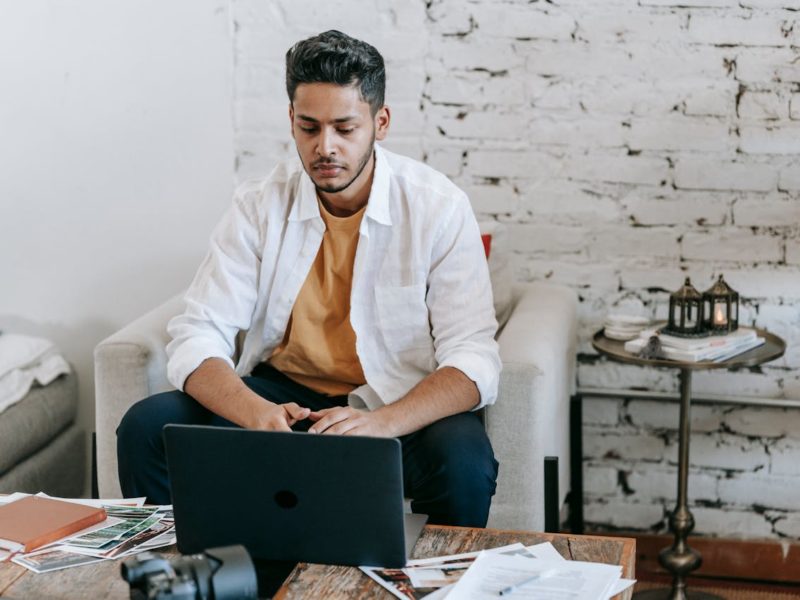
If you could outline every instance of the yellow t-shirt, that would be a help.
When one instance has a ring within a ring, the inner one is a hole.
[[[359,235],[359,227],[366,207],[347,217],[337,217],[330,214],[318,199],[320,213],[326,226],[319,251],[295,302],[284,339],[268,359],[269,364],[295,381],[318,392],[329,395],[344,395],[366,382],[355,348],[356,337],[350,322],[350,298],[354,261]]]

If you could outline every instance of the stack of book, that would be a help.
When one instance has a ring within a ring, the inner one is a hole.
[[[672,360],[688,362],[720,362],[764,344],[765,339],[758,336],[754,329],[741,327],[735,331],[725,335],[718,335],[699,338],[685,338],[661,333],[656,329],[649,329],[642,331],[639,337],[626,342],[624,347],[626,351],[632,354],[638,354],[647,344],[650,337],[656,335],[659,339],[665,358]]]

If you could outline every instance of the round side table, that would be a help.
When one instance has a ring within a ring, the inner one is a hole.
[[[644,366],[675,368],[680,369],[680,391],[679,444],[677,504],[669,519],[670,527],[675,536],[673,545],[662,550],[659,554],[659,563],[673,575],[672,589],[647,590],[634,595],[637,600],[720,600],[717,596],[701,592],[689,592],[686,588],[686,576],[701,565],[702,559],[699,553],[688,546],[687,537],[694,527],[694,519],[687,505],[687,486],[688,482],[691,391],[691,371],[711,369],[731,369],[756,366],[783,356],[786,346],[783,339],[764,330],[756,329],[759,336],[766,339],[763,345],[723,361],[717,362],[687,362],[662,359],[645,359],[624,350],[624,342],[607,338],[602,329],[594,335],[592,345],[597,352],[616,361]]]

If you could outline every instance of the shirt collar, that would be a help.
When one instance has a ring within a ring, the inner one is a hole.
[[[374,146],[375,158],[375,170],[369,198],[365,214],[366,217],[384,225],[391,225],[391,219],[389,207],[389,200],[390,178],[391,169],[382,148],[376,142]],[[292,208],[289,217],[289,221],[302,221],[315,218],[321,219],[318,204],[316,188],[313,182],[300,164],[303,173],[301,173],[297,200]]]

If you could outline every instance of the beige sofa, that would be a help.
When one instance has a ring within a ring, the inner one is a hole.
[[[569,485],[569,399],[575,386],[576,320],[577,301],[574,290],[553,284],[533,283],[514,286],[498,338],[503,366],[498,401],[485,412],[486,427],[500,465],[497,493],[493,500],[489,521],[489,527],[535,530],[545,530],[544,457],[558,457],[557,475],[550,482],[555,504],[549,505],[550,523],[561,512]],[[95,350],[96,416],[98,485],[101,497],[117,497],[120,493],[118,480],[115,430],[125,412],[134,403],[152,394],[171,389],[166,377],[166,323],[182,310],[182,300],[175,297],[101,342]]]

